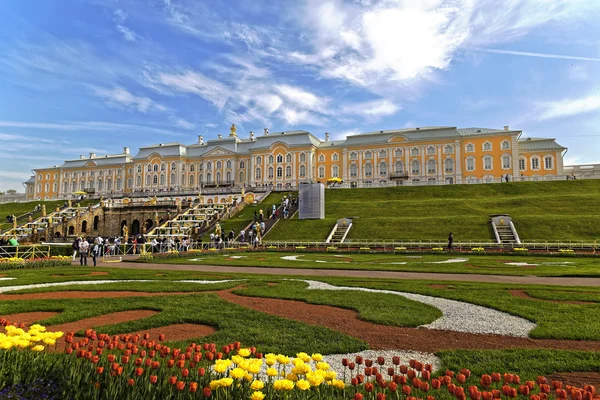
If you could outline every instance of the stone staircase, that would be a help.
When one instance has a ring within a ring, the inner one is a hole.
[[[194,235],[207,230],[217,222],[221,220],[232,209],[232,204],[198,204],[177,215],[173,218],[154,228],[145,235],[149,238],[158,237],[169,237],[182,239],[184,237],[193,237]]]
[[[329,236],[326,241],[326,243],[332,243],[330,244],[339,243],[343,243],[345,240],[349,232],[352,227],[352,219],[344,218],[337,221]]]
[[[508,215],[492,215],[490,221],[491,226],[494,234],[494,238],[497,243],[506,244],[521,244],[521,242],[518,234],[510,216]]]

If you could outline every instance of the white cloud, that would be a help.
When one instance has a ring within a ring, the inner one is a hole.
[[[491,53],[513,55],[533,57],[546,58],[561,59],[574,60],[591,61],[600,62],[600,58],[580,57],[581,56],[564,55],[544,53],[527,52],[519,51],[505,50],[497,49],[475,48],[471,48],[471,50],[482,52]]]
[[[32,175],[29,173],[23,172],[19,172],[5,171],[1,170],[3,171],[0,171],[0,177],[12,180],[27,180]]]
[[[251,28],[245,24],[234,23],[232,27],[231,31],[225,32],[225,37],[229,39],[230,38],[234,38],[243,42],[249,47],[258,47],[262,45],[262,40],[256,30]]]
[[[356,135],[360,134],[362,132],[358,129],[350,129],[352,130],[348,130],[331,134],[331,139],[334,140],[344,140],[347,136]]]
[[[577,99],[566,99],[562,100],[539,103],[535,106],[536,114],[538,120],[546,120],[558,118],[568,117],[580,114],[596,111],[600,111],[600,95],[591,95],[589,96]]]
[[[376,100],[345,105],[341,108],[341,112],[352,115],[357,115],[372,119],[377,119],[381,117],[394,114],[402,109],[400,106],[386,99],[379,99]]]
[[[116,24],[116,29],[123,35],[124,39],[128,41],[135,42],[137,39],[138,35],[129,28],[123,25],[119,24],[117,26]]]
[[[0,120],[0,127],[52,130],[77,131],[111,131],[150,132],[173,136],[185,136],[182,134],[172,132],[168,130],[142,125],[127,124],[98,121],[85,121],[63,122],[32,122],[14,121]]]
[[[175,122],[177,126],[181,128],[190,130],[195,128],[195,125],[183,119],[180,118],[175,120]]]
[[[92,87],[92,91],[94,95],[105,99],[108,103],[112,105],[129,109],[133,109],[143,113],[145,113],[153,109],[160,111],[164,111],[167,109],[163,106],[155,103],[154,101],[147,97],[136,96],[125,89],[121,87],[116,87],[111,89],[99,87]]]
[[[326,99],[322,99],[311,93],[299,87],[288,85],[276,85],[275,88],[279,93],[289,101],[302,107],[308,109],[314,109],[323,106],[327,101]]]

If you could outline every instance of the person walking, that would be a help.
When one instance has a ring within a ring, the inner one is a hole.
[[[89,243],[85,237],[84,236],[79,244],[80,264],[81,266],[86,265],[87,267],[87,259],[90,245],[89,244]]]
[[[453,243],[454,241],[453,234],[454,233],[450,232],[448,238],[448,250],[453,250]]]
[[[72,261],[74,262],[78,254],[80,242],[81,242],[81,238],[77,237],[76,237],[73,243],[72,242],[73,256]]]
[[[94,244],[92,248],[91,255],[92,253],[93,264],[94,268],[97,264],[97,258],[100,254],[100,250],[101,246],[98,239],[96,239],[95,241],[94,239]]]

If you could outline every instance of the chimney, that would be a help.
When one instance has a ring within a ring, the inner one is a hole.
[[[123,147],[123,153],[126,154],[130,154],[130,150],[129,147]]]
[[[85,159],[85,156],[84,155],[80,155],[80,159]]]
[[[265,136],[269,135],[269,130],[268,128],[264,128],[264,134]]]
[[[89,153],[89,158],[91,159],[96,157],[96,154],[92,152]]]
[[[198,144],[204,145],[204,139],[202,135],[198,135]]]
[[[509,130],[509,126],[504,126],[504,131],[508,131]]]
[[[329,142],[330,138],[330,135],[327,131],[325,134],[325,141],[328,142]]]
[[[218,139],[223,139],[223,137],[220,133],[218,136]]]
[[[250,140],[253,141],[255,140],[255,135],[253,131],[250,131]]]

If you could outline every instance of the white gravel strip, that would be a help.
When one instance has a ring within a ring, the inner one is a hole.
[[[4,281],[17,279],[13,277],[0,277],[0,281]]]
[[[433,306],[441,311],[443,316],[429,324],[420,326],[420,328],[434,329],[481,334],[493,334],[517,337],[528,337],[529,332],[536,327],[536,324],[526,319],[495,310],[465,302],[417,294],[385,290],[380,290],[356,287],[340,287],[317,281],[302,280],[309,284],[308,290],[343,290],[390,294],[402,296],[408,299]]]
[[[444,261],[428,262],[425,263],[429,264],[439,264],[458,263],[463,263],[468,261],[468,258],[452,258],[454,259],[449,259]]]
[[[72,281],[48,283],[25,285],[0,287],[0,293],[22,290],[65,286],[80,285],[95,285],[117,283],[142,283],[146,282],[150,283],[154,282],[159,283],[163,282],[184,283],[209,284],[232,282],[235,280],[221,280],[217,281],[197,280],[180,280],[176,281],[156,280],[92,280],[88,281]]]

